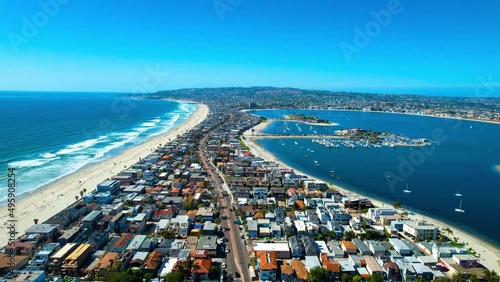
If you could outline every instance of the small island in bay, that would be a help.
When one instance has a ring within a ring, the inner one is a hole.
[[[292,114],[285,116],[286,121],[287,120],[299,121],[304,123],[317,124],[333,124],[329,120],[321,119],[315,116],[309,116],[302,114]]]
[[[388,132],[381,132],[356,128],[351,129],[341,130],[335,131],[335,137],[340,137],[345,140],[333,139],[313,139],[313,142],[321,144],[327,147],[331,147],[336,148],[341,146],[348,147],[380,147],[387,146],[385,147],[406,146],[423,146],[430,145],[430,142],[424,138],[412,138]]]

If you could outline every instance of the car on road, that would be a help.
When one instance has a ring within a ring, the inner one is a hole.
[[[227,267],[227,264],[226,263],[222,263],[222,267],[225,268]]]
[[[230,249],[226,249],[225,252],[228,253],[230,252]]]

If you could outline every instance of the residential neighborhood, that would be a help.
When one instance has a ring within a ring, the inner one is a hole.
[[[465,275],[490,282],[491,273],[481,265],[480,255],[453,239],[452,230],[442,230],[428,222],[408,219],[408,214],[399,207],[377,207],[369,199],[347,196],[336,190],[328,183],[302,175],[281,166],[277,162],[256,157],[246,146],[243,132],[262,122],[260,118],[209,100],[210,113],[208,118],[189,132],[165,143],[130,167],[126,167],[114,176],[101,182],[92,191],[82,191],[73,204],[44,222],[36,222],[15,241],[14,247],[6,245],[0,259],[1,281],[285,281],[444,281]],[[12,268],[9,253],[15,254]]]

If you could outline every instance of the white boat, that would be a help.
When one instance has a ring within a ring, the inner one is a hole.
[[[406,186],[406,189],[403,190],[404,193],[411,193],[411,190],[408,189],[408,183]]]
[[[464,211],[461,206],[462,206],[462,200],[461,198],[459,208],[455,208],[455,210],[456,212],[465,213],[465,209]]]
[[[298,145],[298,143],[296,142],[293,143],[296,145]]]
[[[458,189],[457,192],[458,193],[453,194],[458,197],[462,197],[462,195],[459,191]]]

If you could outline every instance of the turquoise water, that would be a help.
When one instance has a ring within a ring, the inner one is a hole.
[[[0,182],[6,187],[7,167],[16,167],[17,197],[21,197],[25,194],[73,172],[87,165],[101,161],[116,155],[130,147],[143,142],[154,136],[164,133],[182,122],[196,110],[196,105],[171,101],[119,98],[107,93],[68,93],[58,92],[54,93],[30,92],[0,92],[0,137],[3,142],[0,143]],[[7,193],[6,189],[0,189],[0,203],[5,201]]]
[[[348,111],[272,110],[258,110],[251,113],[270,118],[281,118],[288,113],[297,113],[312,114],[340,125],[334,127],[299,125],[302,134],[317,133],[332,133],[336,130],[356,127],[378,131],[387,131],[416,138],[425,138],[439,142],[427,147],[337,148],[327,148],[308,139],[264,139],[258,140],[264,147],[286,163],[300,170],[329,182],[337,184],[366,195],[391,202],[398,200],[406,208],[437,218],[475,234],[500,247],[500,226],[496,224],[498,212],[497,205],[500,198],[500,174],[496,168],[500,163],[500,125],[469,121],[407,115]],[[265,133],[299,132],[294,122],[274,122],[266,129]],[[462,195],[464,213],[457,213],[453,210],[459,206],[460,198],[454,195],[459,191]],[[408,194],[402,191],[407,183],[412,193]],[[334,178],[329,172],[335,170]],[[314,161],[321,165],[316,167]]]

